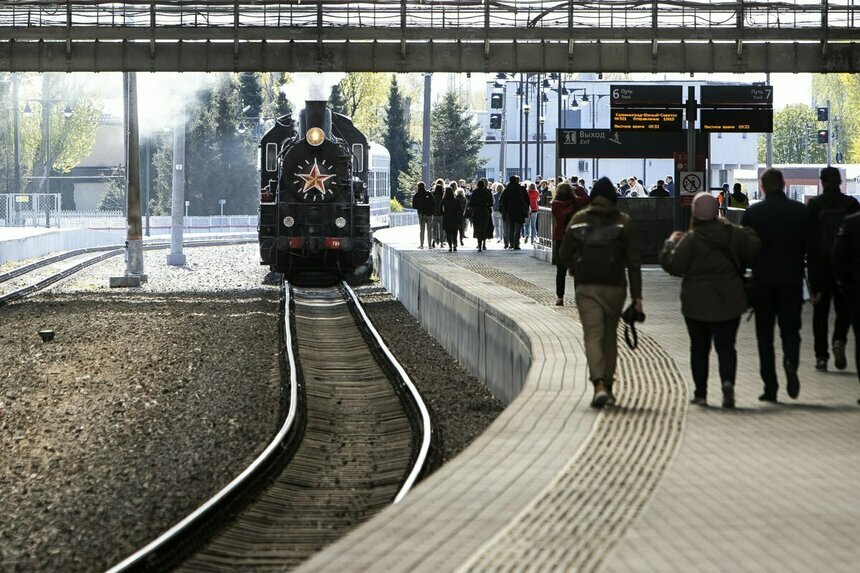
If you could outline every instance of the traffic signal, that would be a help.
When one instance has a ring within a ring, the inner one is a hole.
[[[827,107],[817,107],[817,120],[820,121],[828,121],[829,115],[829,111]]]
[[[840,152],[836,152],[835,156],[836,160],[836,163],[843,163],[843,158],[844,160],[843,154]]]
[[[828,135],[828,130],[824,129],[826,130],[819,130],[817,131],[818,141],[819,144],[824,144],[828,143],[828,139],[829,139]]]
[[[492,113],[494,114],[490,114],[490,129],[501,129],[502,119],[502,114]]]
[[[491,96],[491,109],[502,109],[503,105],[503,93],[492,93]]]

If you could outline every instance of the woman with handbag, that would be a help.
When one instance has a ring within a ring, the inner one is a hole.
[[[707,384],[711,344],[715,346],[718,358],[724,408],[734,408],[734,388],[737,366],[736,338],[741,316],[748,308],[744,277],[746,268],[757,256],[762,242],[754,231],[718,218],[719,206],[717,199],[708,193],[700,192],[693,198],[691,228],[688,233],[675,232],[667,240],[659,257],[662,268],[673,276],[683,277],[680,296],[682,309],[690,339],[691,366],[695,389],[693,404],[707,406]]]

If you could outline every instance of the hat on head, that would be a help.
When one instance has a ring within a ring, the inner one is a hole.
[[[614,184],[606,177],[602,177],[592,187],[590,195],[590,199],[593,200],[597,197],[603,197],[613,203],[617,203],[617,196]]]
[[[709,193],[704,192],[700,192],[695,195],[692,204],[692,213],[695,218],[701,221],[709,221],[714,219],[717,217],[718,209],[718,203],[716,198]]]

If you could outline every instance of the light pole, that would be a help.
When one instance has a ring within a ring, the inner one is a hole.
[[[224,228],[223,224],[224,212],[224,206],[227,200],[223,199],[219,199],[220,213],[221,232],[223,233]]]
[[[597,108],[600,100],[604,98],[608,98],[610,94],[597,94],[593,93],[589,94],[585,88],[571,88],[572,95],[570,107],[577,108],[581,105],[577,101],[576,91],[582,91],[581,101],[583,106],[591,105],[591,130],[596,129],[596,122]],[[597,178],[597,169],[599,166],[599,158],[592,157],[592,178]]]
[[[32,117],[33,111],[28,102],[38,103],[42,106],[45,128],[45,176],[44,193],[49,196],[50,194],[50,176],[52,165],[50,150],[50,145],[51,109],[54,104],[63,101],[59,99],[41,98],[28,98],[27,102],[23,111],[26,118]],[[69,119],[72,115],[74,110],[67,104],[63,112],[64,118]],[[50,228],[50,206],[46,202],[46,226]]]

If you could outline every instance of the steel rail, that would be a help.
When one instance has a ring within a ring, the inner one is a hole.
[[[290,320],[289,286],[284,282],[285,299],[284,304],[284,320],[282,326],[284,334],[285,348],[289,370],[290,400],[287,416],[274,438],[263,451],[250,465],[228,484],[194,511],[154,540],[116,565],[110,568],[106,573],[115,573],[132,570],[137,567],[143,565],[145,561],[172,542],[174,538],[196,526],[200,520],[204,519],[209,511],[215,509],[222,501],[247,484],[263,466],[273,459],[291,431],[297,414],[297,401],[298,383],[295,356],[293,350]]]
[[[423,432],[421,446],[412,469],[400,490],[395,498],[394,503],[399,503],[411,489],[426,464],[431,444],[432,430],[429,412],[420,394],[408,375],[385,343],[378,331],[376,330],[352,288],[345,281],[341,284],[352,299],[359,314],[379,347],[387,359],[395,369],[403,382],[411,393],[421,415]]]

